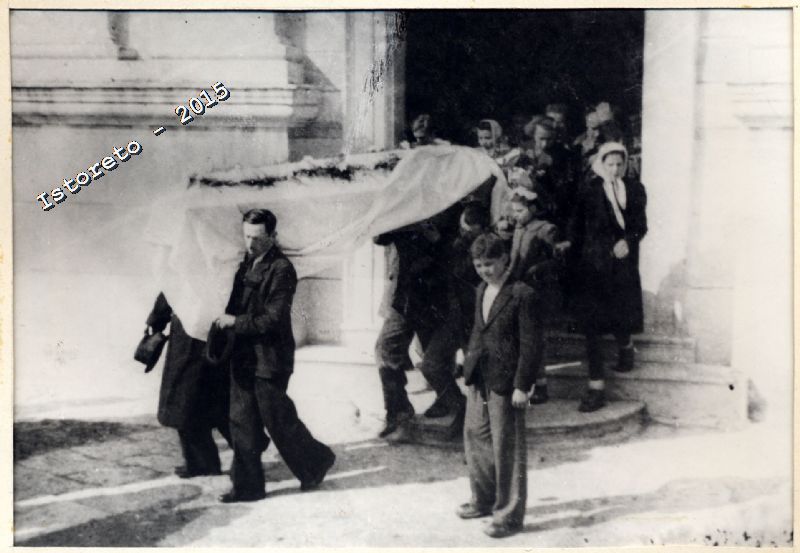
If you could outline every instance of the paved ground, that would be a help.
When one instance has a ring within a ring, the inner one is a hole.
[[[482,521],[460,521],[452,512],[469,494],[461,452],[424,446],[389,446],[373,437],[379,426],[380,398],[374,393],[376,376],[362,369],[299,367],[289,391],[312,432],[334,447],[338,459],[328,478],[316,492],[303,493],[272,447],[263,460],[268,480],[268,499],[254,504],[220,505],[215,497],[229,488],[226,476],[181,480],[171,474],[180,459],[174,431],[158,427],[151,415],[138,415],[153,398],[124,403],[125,413],[114,399],[89,406],[61,405],[53,419],[54,408],[26,409],[27,416],[15,423],[15,519],[16,545],[107,546],[514,546],[518,547],[677,544],[791,546],[791,462],[790,435],[778,440],[766,422],[724,434],[650,426],[640,435],[614,446],[531,445],[529,456],[529,500],[524,532],[506,540],[492,540],[481,533]],[[421,409],[431,399],[415,378],[413,400]],[[223,447],[223,466],[230,465],[230,451]]]

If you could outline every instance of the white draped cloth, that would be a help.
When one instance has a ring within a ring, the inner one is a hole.
[[[269,208],[277,217],[278,243],[294,264],[300,278],[315,274],[343,259],[372,237],[429,218],[459,201],[493,175],[499,190],[508,188],[498,164],[484,153],[471,148],[449,145],[422,146],[405,155],[390,174],[373,171],[362,172],[351,182],[321,177],[291,179],[263,189],[250,186],[218,187],[195,186],[153,208],[145,234],[156,248],[153,273],[159,286],[189,335],[205,341],[212,321],[224,312],[238,265],[245,253],[241,231],[242,214],[253,208]]]

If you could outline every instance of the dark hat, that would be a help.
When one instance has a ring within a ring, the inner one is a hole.
[[[231,358],[235,339],[235,335],[232,329],[222,329],[218,327],[216,323],[212,323],[208,336],[205,349],[205,357],[207,362],[212,366],[217,367],[224,366]]]
[[[135,360],[145,364],[145,373],[149,372],[153,369],[159,358],[164,346],[169,338],[160,332],[151,334],[145,333],[138,345],[135,351],[134,358]]]

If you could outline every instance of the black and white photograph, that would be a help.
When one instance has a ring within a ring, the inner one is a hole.
[[[0,270],[14,288],[0,291],[0,305],[14,311],[0,339],[13,401],[13,511],[8,542],[25,547],[429,547],[598,548],[680,546],[793,548],[793,204],[793,9],[570,8],[303,10],[265,6],[142,9],[100,4],[9,9],[11,165],[9,234],[0,245]]]

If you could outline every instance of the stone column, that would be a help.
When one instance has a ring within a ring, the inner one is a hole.
[[[349,77],[345,102],[345,151],[363,151],[369,148],[386,149],[393,147],[402,130],[403,116],[403,40],[399,33],[399,14],[387,13],[348,12],[346,25],[348,46],[347,65]],[[384,285],[385,273],[385,249],[368,243],[346,261],[343,270],[343,313],[342,336],[344,344],[363,353],[371,354],[381,321],[378,312]]]
[[[650,10],[645,12],[642,136],[642,178],[648,197],[647,211],[649,230],[641,246],[640,269],[646,304],[647,330],[661,334],[671,334],[677,331],[675,318],[681,315],[684,300],[685,274],[694,179],[695,143],[695,93],[697,77],[698,35],[698,12],[690,10]]]
[[[738,11],[708,13],[707,40],[709,49],[716,48],[715,55],[726,61],[726,72],[707,76],[708,83],[725,82],[731,111],[743,136],[740,151],[732,153],[730,160],[737,178],[731,190],[736,211],[727,241],[737,253],[732,276],[733,290],[731,337],[731,364],[748,375],[766,402],[766,416],[778,439],[790,440],[792,418],[793,313],[792,306],[792,199],[793,152],[792,73],[792,12],[788,10]]]

